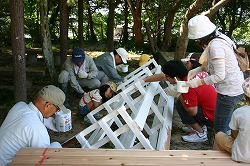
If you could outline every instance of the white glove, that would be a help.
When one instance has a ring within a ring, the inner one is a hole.
[[[180,98],[178,97],[182,94],[178,92],[177,91],[177,87],[175,83],[175,85],[171,85],[171,83],[166,89],[165,87],[165,92],[170,96],[172,96],[178,98]]]
[[[186,82],[187,85],[192,88],[195,88],[201,85],[202,85],[201,79],[197,78],[190,80]]]
[[[139,81],[141,84],[142,85],[146,84],[145,83],[144,79],[140,79]]]
[[[88,74],[84,71],[80,70],[78,73],[78,77],[81,78],[87,78],[88,76]]]
[[[188,78],[186,79],[190,80],[194,78],[193,77],[201,71],[202,71],[202,68],[200,67],[196,67],[198,68],[193,69],[188,72]]]

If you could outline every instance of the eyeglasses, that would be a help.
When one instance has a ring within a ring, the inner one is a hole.
[[[59,112],[60,110],[61,109],[57,106],[53,104],[56,108],[58,110],[55,112]]]

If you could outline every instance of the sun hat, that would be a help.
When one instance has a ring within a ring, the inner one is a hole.
[[[83,49],[81,48],[74,48],[72,52],[72,62],[75,63],[83,62],[85,59],[85,53]]]
[[[48,85],[44,87],[38,92],[38,96],[42,97],[42,98],[48,102],[49,102],[55,105],[56,106],[58,106],[62,111],[67,110],[67,109],[63,104],[65,100],[65,95],[63,91],[57,87],[53,85]]]
[[[150,56],[146,54],[142,54],[139,59],[139,66],[141,66],[148,62],[150,60]]]
[[[117,49],[116,50],[116,51],[119,55],[121,58],[124,64],[125,63],[126,65],[127,62],[126,57],[127,59],[128,52],[123,48],[119,48]]]
[[[117,87],[119,86],[115,83],[111,81],[109,81],[105,84],[108,85],[109,85],[111,90],[115,92],[116,94],[117,91]]]
[[[199,39],[204,37],[210,34],[216,30],[216,26],[212,23],[208,17],[203,15],[197,15],[190,19],[188,23],[188,38],[191,39]]]
[[[242,85],[243,90],[245,95],[248,97],[250,97],[250,77],[246,78]]]

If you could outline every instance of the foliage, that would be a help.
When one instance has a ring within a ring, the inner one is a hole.
[[[25,7],[25,11],[24,15],[25,23],[25,34],[30,38],[30,42],[34,44],[33,47],[40,46],[41,48],[41,38],[40,25],[40,21],[39,8],[40,10],[39,1],[37,0],[26,0],[24,1]]]
[[[0,43],[0,47],[7,46],[9,46],[11,41],[10,34],[9,36],[10,32],[10,5],[9,0],[2,0],[4,1],[0,1],[0,7],[1,5],[0,12],[0,36],[1,34]]]
[[[167,13],[171,6],[176,1],[172,0],[145,0],[143,2],[142,17],[141,15],[142,22],[149,22],[153,33],[154,39],[160,47],[162,45],[164,28],[164,23],[167,17]],[[227,32],[230,28],[233,17],[233,3],[234,1],[237,5],[236,11],[244,11],[241,17],[241,23],[233,30],[233,39],[239,44],[249,44],[250,40],[249,35],[249,11],[250,4],[249,0],[237,0],[232,1],[218,12],[222,15],[226,15],[223,18],[224,24],[227,25],[226,30]],[[40,17],[39,14],[39,0],[24,0],[25,8],[25,31],[26,43],[26,47],[41,47]],[[90,9],[94,25],[94,31],[99,42],[104,42],[107,38],[107,28],[108,9],[107,0],[90,0]],[[9,0],[0,2],[1,7],[0,12],[0,25],[1,23],[0,32],[1,36],[0,41],[0,46],[9,46],[11,41],[10,36],[10,4]],[[67,0],[69,15],[69,45],[73,46],[77,45],[78,29],[77,23],[78,13],[77,0]],[[49,1],[49,16],[50,22],[49,22],[52,41],[53,45],[57,47],[59,40],[60,25],[59,18],[58,1]],[[179,34],[180,25],[184,18],[184,14],[187,10],[193,1],[185,1],[177,12],[171,29],[172,35],[172,45],[170,46],[169,51],[174,51],[176,42]],[[142,30],[145,42],[143,47],[138,49],[134,41],[133,31],[131,31],[129,41],[124,43],[115,42],[115,46],[122,46],[127,48],[136,52],[150,52],[146,34],[146,30],[142,26]],[[124,15],[125,0],[116,0],[117,6],[115,16],[115,27],[123,27],[125,18]],[[86,1],[84,1],[84,15],[83,22],[84,44],[87,45],[96,44],[89,40],[88,6],[86,5]],[[187,51],[191,50],[199,51],[195,43],[190,41],[188,45]],[[132,29],[133,21],[130,9],[127,17],[130,30]],[[212,3],[208,0],[198,12],[199,13],[208,9]],[[223,27],[216,17],[217,22],[216,23],[221,30]],[[239,14],[236,14],[235,18],[240,18]]]

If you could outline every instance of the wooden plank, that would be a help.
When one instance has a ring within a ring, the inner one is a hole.
[[[26,165],[26,164],[43,165],[51,164],[58,165],[95,165],[99,166],[104,165],[142,165],[140,166],[153,165],[195,165],[193,166],[200,165],[215,165],[217,166],[221,164],[228,166],[231,165],[246,165],[248,164],[238,163],[233,161],[229,159],[221,158],[212,159],[210,158],[184,158],[186,157],[178,158],[173,157],[171,158],[160,158],[150,157],[146,158],[142,157],[134,157],[112,156],[92,156],[84,157],[86,156],[76,157],[62,157],[64,158],[56,157],[52,157],[48,156],[44,159],[38,158],[40,157],[31,158],[27,156],[22,158],[22,161],[18,161],[18,157],[14,159],[12,163],[22,163]]]
[[[47,156],[49,155],[53,156],[57,155],[62,156],[83,156],[81,155],[88,156],[129,156],[146,157],[144,158],[151,157],[181,157],[185,156],[187,157],[214,158],[230,158],[229,154],[225,152],[212,150],[150,150],[132,149],[134,150],[128,149],[91,149],[71,148],[21,148],[19,152],[15,155],[18,156],[26,155],[31,156],[39,155],[37,156],[43,155],[43,154]]]
[[[201,165],[212,165],[216,166],[221,164],[229,166],[234,165],[249,165],[244,163],[240,163],[232,161],[230,156],[228,153],[220,151],[204,150],[164,150],[160,151],[154,150],[131,150],[127,149],[123,150],[115,149],[88,149],[66,148],[21,148],[21,149],[11,163],[6,165],[24,165],[28,166],[33,164],[34,165],[99,165],[142,165],[181,165],[194,165],[192,166]]]

